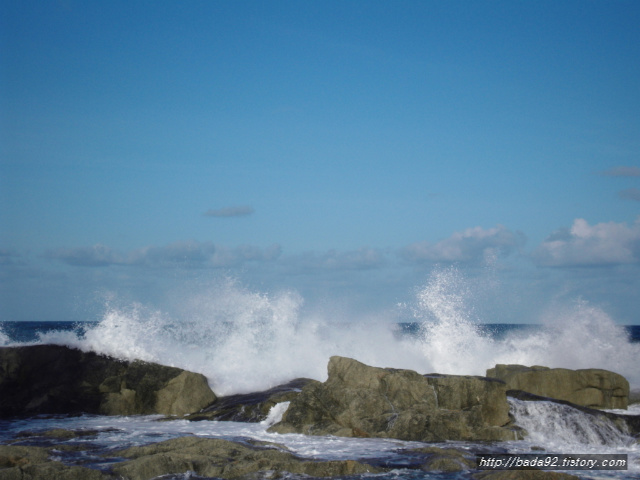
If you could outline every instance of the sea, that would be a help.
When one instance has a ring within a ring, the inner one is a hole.
[[[416,290],[415,303],[401,307],[412,314],[406,321],[389,321],[379,316],[351,321],[304,311],[304,299],[296,292],[265,293],[253,291],[234,281],[224,282],[211,291],[193,297],[183,315],[172,315],[144,304],[107,301],[99,317],[90,321],[24,322],[0,321],[0,346],[58,344],[128,360],[139,359],[203,373],[217,396],[262,391],[300,377],[327,380],[327,362],[332,355],[346,356],[374,366],[411,369],[424,374],[432,373],[482,375],[498,363],[570,368],[604,368],[627,377],[634,392],[640,390],[640,325],[620,325],[604,309],[579,299],[534,324],[494,324],[477,318],[462,275],[452,268],[434,272],[426,283]],[[428,472],[415,468],[415,457],[409,450],[426,444],[389,439],[347,438],[268,433],[268,427],[279,420],[287,404],[276,405],[268,417],[259,423],[212,421],[191,422],[181,419],[159,422],[160,416],[51,415],[0,420],[0,442],[24,445],[50,445],[52,440],[37,434],[51,429],[94,430],[96,435],[65,440],[82,448],[60,450],[60,462],[104,470],[117,460],[108,455],[116,449],[147,444],[186,435],[222,438],[243,442],[252,439],[281,443],[299,456],[311,459],[358,459],[391,468],[389,473],[346,476],[342,479],[471,479],[474,472]],[[640,479],[640,443],[628,433],[566,405],[510,399],[511,412],[517,424],[529,431],[526,439],[503,442],[442,442],[430,446],[455,447],[468,453],[469,457],[487,453],[575,455],[600,454],[627,454],[628,464],[625,470],[574,470],[567,472],[584,479]],[[161,478],[166,479],[202,478],[191,472]],[[619,413],[640,415],[640,402]]]

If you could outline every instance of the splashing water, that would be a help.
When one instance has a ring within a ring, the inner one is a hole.
[[[625,431],[620,430],[612,421],[606,418],[590,415],[567,405],[546,401],[526,401],[510,398],[509,402],[516,424],[528,431],[527,441],[545,445],[547,449],[555,448],[559,451],[570,451],[577,446],[582,452],[588,445],[595,449],[604,447],[628,447],[635,443],[634,438]]]
[[[8,345],[10,343],[10,339],[8,335],[4,332],[4,329],[2,325],[0,323],[0,346]]]
[[[487,369],[499,363],[571,368],[603,368],[622,374],[633,386],[640,385],[640,372],[636,369],[640,358],[640,344],[630,343],[624,331],[603,311],[581,301],[547,316],[540,328],[496,339],[473,317],[474,295],[469,281],[455,268],[434,270],[423,288],[417,292],[412,312],[420,326],[418,334],[412,337],[394,335],[394,319],[369,319],[360,322],[332,317],[330,321],[322,316],[305,313],[301,296],[291,291],[269,294],[252,292],[232,280],[221,281],[200,294],[189,294],[181,306],[181,315],[173,317],[138,304],[122,307],[109,303],[100,323],[81,332],[49,332],[40,336],[40,342],[63,344],[128,360],[140,359],[178,367],[205,374],[217,395],[263,390],[299,377],[326,380],[328,359],[333,355],[346,356],[374,366],[412,369],[422,373],[484,375]]]
[[[290,405],[290,401],[276,403],[270,410],[267,416],[268,417],[259,423],[265,427],[269,427],[281,421],[284,414]]]
[[[577,301],[572,305],[557,311],[544,319],[543,328],[526,336],[513,335],[500,344],[495,356],[496,363],[518,363],[528,365],[541,365],[574,369],[589,368],[598,368],[610,370],[625,376],[632,386],[640,384],[640,371],[636,368],[640,357],[640,344],[630,342],[624,328],[614,323],[612,318],[599,308],[590,305],[583,301]]]
[[[397,361],[394,357],[398,352],[392,326],[389,322],[372,324],[344,323],[330,323],[321,318],[306,318],[301,314],[302,298],[292,291],[269,295],[249,291],[228,279],[201,295],[191,295],[183,309],[187,320],[178,320],[138,304],[125,308],[109,305],[101,321],[83,334],[76,332],[50,332],[40,335],[40,342],[67,345],[87,351],[92,351],[127,360],[139,359],[178,367],[205,374],[217,395],[263,390],[299,377],[325,380],[328,360],[333,355],[349,356],[373,365],[391,366]],[[419,349],[414,347],[414,358],[420,360]],[[421,364],[415,361],[412,366],[417,369]]]
[[[436,373],[463,374],[484,374],[484,372],[468,369],[491,348],[492,341],[471,318],[471,310],[468,305],[472,295],[464,278],[456,268],[451,268],[435,271],[426,285],[417,295],[417,303],[413,314],[420,323],[420,336],[423,354]]]
[[[429,365],[439,373],[485,375],[487,369],[499,364],[543,365],[553,368],[600,368],[610,370],[625,376],[632,386],[640,385],[640,371],[636,368],[640,358],[640,344],[630,342],[626,331],[601,309],[579,300],[568,306],[551,311],[543,318],[542,327],[524,332],[514,332],[498,340],[473,319],[473,293],[468,281],[457,269],[452,267],[435,271],[426,285],[418,294],[414,314],[421,323],[420,333],[424,357]]]

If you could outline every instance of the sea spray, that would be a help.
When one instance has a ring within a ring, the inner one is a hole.
[[[4,328],[2,324],[0,324],[0,346],[8,345],[10,342],[10,337],[5,333]]]
[[[637,367],[640,357],[640,344],[630,342],[627,334],[623,327],[617,324],[605,311],[582,300],[578,300],[569,305],[548,313],[543,320],[542,327],[536,331],[528,331],[526,335],[514,334],[508,336],[496,345],[496,351],[493,356],[495,363],[533,365],[542,365],[550,367],[575,369],[588,368],[598,368],[605,369],[621,374],[634,386],[640,385],[640,371]]]
[[[640,385],[640,372],[636,369],[640,358],[640,343],[630,343],[625,333],[603,310],[580,301],[546,316],[541,326],[497,338],[481,324],[491,319],[476,318],[474,307],[476,297],[471,282],[454,267],[433,270],[425,284],[416,291],[415,301],[410,310],[419,326],[418,333],[412,336],[394,334],[397,317],[355,319],[304,310],[304,298],[294,291],[262,292],[251,291],[235,280],[225,279],[203,289],[184,295],[179,306],[170,314],[139,304],[119,305],[115,299],[110,299],[100,320],[75,332],[49,332],[40,336],[40,342],[63,344],[128,360],[139,359],[174,366],[205,374],[217,395],[263,390],[299,377],[306,377],[322,381],[326,380],[328,359],[333,355],[347,356],[373,366],[411,369],[423,373],[484,375],[486,370],[500,363],[572,368],[605,368],[624,375],[634,387]]]
[[[303,299],[296,293],[289,291],[271,293],[253,292],[230,280],[216,284],[205,292],[196,293],[186,299],[182,313],[176,318],[139,304],[119,306],[111,299],[101,320],[82,334],[71,332],[49,332],[40,336],[40,342],[63,344],[128,360],[139,359],[178,367],[205,374],[217,395],[263,390],[296,378],[305,377],[326,380],[328,359],[333,355],[349,356],[374,365],[391,366],[404,360],[406,368],[420,369],[420,351],[415,341],[399,341],[394,337],[393,322],[342,322],[302,314]],[[403,355],[399,357],[401,343],[407,345]],[[413,363],[406,364],[407,358],[413,358]]]
[[[613,448],[631,446],[634,442],[628,431],[619,429],[612,421],[605,417],[591,415],[576,409],[570,406],[549,401],[527,401],[509,398],[510,407],[515,423],[523,428],[528,432],[527,441],[535,444],[544,445],[548,449],[555,449],[564,452],[582,451],[586,448],[590,447],[596,450],[603,447]]]
[[[420,326],[419,333],[421,348],[427,364],[432,368],[432,372],[452,374],[484,374],[477,360],[492,350],[493,341],[472,318],[470,303],[474,300],[467,281],[456,268],[451,267],[444,269],[436,269],[424,287],[417,292],[413,313]]]
[[[288,408],[291,402],[288,401],[275,404],[270,410],[266,418],[259,423],[266,428],[271,426],[281,421],[285,412]]]
[[[640,343],[631,343],[623,327],[619,325],[603,310],[580,299],[562,307],[555,307],[547,312],[538,328],[512,332],[498,339],[479,322],[491,320],[474,318],[474,291],[469,280],[454,267],[434,269],[426,284],[417,293],[413,313],[420,326],[419,336],[426,365],[439,373],[484,375],[487,369],[499,364],[543,365],[554,368],[600,368],[610,370],[625,376],[632,386],[640,386],[640,370],[636,367],[640,361]]]

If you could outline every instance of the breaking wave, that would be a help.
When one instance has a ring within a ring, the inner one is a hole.
[[[539,327],[497,337],[472,315],[474,298],[467,279],[455,268],[435,269],[424,286],[418,289],[410,310],[418,329],[413,335],[399,335],[395,319],[355,320],[305,313],[303,299],[295,292],[266,293],[251,291],[234,280],[221,281],[201,292],[186,296],[179,318],[140,304],[124,305],[108,302],[101,319],[94,325],[71,332],[56,331],[40,334],[40,342],[67,345],[124,359],[142,359],[204,373],[218,395],[263,390],[298,377],[325,380],[328,359],[333,355],[342,355],[376,366],[412,369],[422,373],[438,373],[484,375],[486,370],[500,363],[572,368],[603,368],[623,374],[634,387],[640,385],[640,344],[630,342],[625,331],[601,309],[581,301],[546,316]],[[6,336],[0,329],[0,345]]]

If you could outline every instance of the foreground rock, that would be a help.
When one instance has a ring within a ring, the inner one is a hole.
[[[92,413],[110,415],[153,414],[180,415],[196,412],[214,402],[216,397],[209,387],[206,378],[202,375],[175,368],[140,361],[126,362],[89,352],[87,353],[61,346],[49,345],[37,345],[22,347],[0,347],[0,417],[23,415],[46,414]]]
[[[437,375],[423,376],[413,371],[371,367],[352,359],[341,357],[331,357],[328,367],[329,378],[323,383],[315,381],[309,383],[291,403],[280,422],[271,427],[269,431],[280,433],[302,433],[316,435],[379,437],[424,441],[464,440],[473,441],[491,441],[514,440],[518,434],[518,428],[510,426],[509,407],[506,396],[506,386],[503,382],[482,377]]]
[[[498,364],[493,368],[486,371],[487,377],[497,378],[505,382],[510,390],[520,390],[537,395],[568,401],[575,404],[587,407],[609,409],[627,409],[629,394],[629,383],[624,377],[616,373],[600,369],[590,369],[572,370],[561,368],[551,368],[539,366],[530,367],[519,365],[508,365]]]
[[[278,478],[285,472],[316,477],[327,477],[381,472],[379,468],[352,460],[336,461],[314,461],[302,459],[271,444],[254,445],[242,444],[220,439],[183,437],[142,447],[135,447],[114,453],[118,456],[131,459],[114,466],[113,471],[122,477],[132,480],[146,480],[167,474],[179,474],[187,472],[194,472],[199,476],[229,479],[247,476],[261,472],[268,474],[266,478]]]
[[[68,466],[56,461],[51,461],[49,450],[41,447],[25,446],[8,446],[0,445],[0,479],[5,480],[38,480],[42,479],[53,480],[112,480],[111,476],[105,475],[98,471],[78,466]]]
[[[280,445],[261,442],[243,444],[220,439],[212,439],[193,437],[183,437],[141,447],[136,447],[109,453],[124,462],[112,464],[110,471],[101,471],[76,465],[70,466],[53,459],[52,454],[57,455],[64,446],[55,444],[48,448],[28,446],[0,446],[0,479],[5,480],[146,480],[176,476],[227,479],[289,478],[290,474],[312,478],[340,477],[381,473],[398,468],[436,472],[469,472],[460,477],[479,480],[577,480],[575,476],[557,472],[529,470],[491,472],[487,471],[477,472],[472,452],[450,448],[426,447],[409,450],[416,460],[408,464],[390,465],[386,468],[351,460],[333,461],[316,461],[303,459],[286,451]]]

